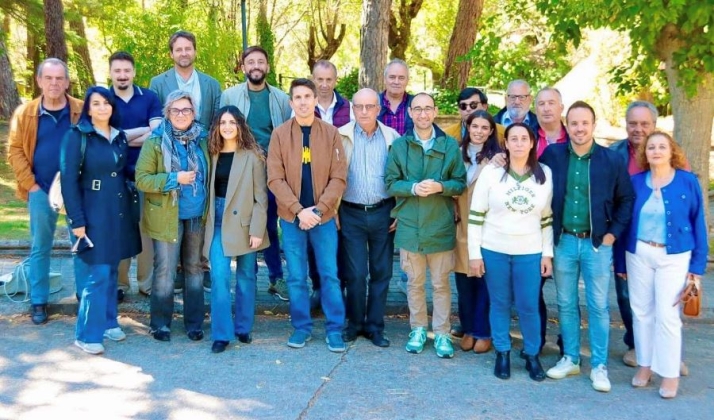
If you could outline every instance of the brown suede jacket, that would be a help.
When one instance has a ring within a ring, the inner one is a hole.
[[[8,161],[14,172],[17,182],[16,196],[27,202],[29,191],[36,182],[33,170],[33,160],[37,139],[37,134],[39,118],[39,110],[42,96],[18,107],[15,111],[11,120],[8,145]],[[79,119],[84,101],[66,95],[70,109],[70,122],[75,125]]]
[[[272,131],[267,160],[268,186],[275,196],[278,208],[278,216],[291,223],[302,209],[299,199],[301,188],[303,149],[302,151],[302,130],[294,117]],[[317,209],[323,213],[322,224],[335,216],[339,200],[346,186],[347,165],[341,139],[337,129],[319,119],[315,119],[312,124],[310,139],[311,163],[314,197]]]

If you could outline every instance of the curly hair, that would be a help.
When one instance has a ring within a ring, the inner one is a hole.
[[[686,157],[682,148],[668,133],[661,131],[655,131],[647,137],[646,141],[642,142],[639,146],[636,152],[636,160],[639,166],[646,171],[651,168],[646,156],[646,148],[651,138],[658,136],[666,138],[669,144],[671,151],[670,165],[676,169],[685,169],[687,165]]]
[[[220,133],[220,120],[223,115],[227,114],[232,116],[237,123],[237,131],[238,135],[237,139],[236,150],[248,150],[253,152],[262,159],[264,159],[264,154],[251,132],[247,124],[245,119],[239,109],[234,106],[231,105],[220,108],[216,113],[209,132],[208,147],[210,156],[215,156],[219,154],[223,148],[225,142]]]

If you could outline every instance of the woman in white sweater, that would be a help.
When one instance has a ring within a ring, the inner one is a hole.
[[[503,167],[488,165],[481,172],[476,184],[470,209],[468,234],[469,262],[471,270],[478,276],[485,276],[490,298],[490,318],[493,342],[496,353],[495,376],[502,379],[510,378],[510,341],[511,303],[515,302],[524,343],[524,353],[529,376],[536,381],[545,380],[545,374],[538,357],[541,342],[538,304],[541,276],[550,276],[552,269],[553,242],[551,201],[552,197],[552,180],[549,168],[537,162],[536,137],[524,123],[515,123],[507,128],[505,135],[506,163]]]

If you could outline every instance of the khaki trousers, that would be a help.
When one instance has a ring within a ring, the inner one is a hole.
[[[149,294],[152,288],[152,283],[154,259],[153,244],[151,237],[141,230],[142,252],[136,256],[137,260],[137,282],[139,290],[144,293]],[[118,267],[118,288],[126,292],[130,291],[130,281],[128,275],[131,263],[131,257],[121,261]]]
[[[454,254],[453,250],[429,254],[414,253],[401,249],[400,254],[401,267],[408,277],[407,290],[408,303],[410,312],[410,324],[411,328],[421,327],[428,328],[428,319],[425,284],[426,280],[426,270],[428,266],[430,272],[433,291],[433,303],[432,326],[433,332],[437,334],[450,334],[451,293],[449,277],[454,267]]]

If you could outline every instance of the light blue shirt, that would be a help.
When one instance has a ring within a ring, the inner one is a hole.
[[[385,199],[389,198],[384,180],[386,163],[388,152],[385,139],[381,132],[378,128],[370,137],[358,124],[355,124],[354,133],[354,148],[348,169],[347,186],[343,196],[344,200],[352,203],[368,205],[376,204]]]
[[[666,244],[666,220],[664,203],[662,196],[656,197],[654,190],[641,208],[638,222],[637,235],[639,240],[648,241],[660,244]]]
[[[193,100],[193,104],[195,108],[194,113],[195,116],[201,116],[201,106],[202,100],[199,80],[198,75],[195,68],[188,80],[184,81],[180,75],[176,71],[176,79],[179,90],[188,93],[192,96]],[[209,121],[204,123],[207,127],[211,122]]]
[[[514,123],[514,121],[512,120],[508,111],[507,111],[503,114],[501,123],[504,127],[508,127]],[[531,114],[527,113],[523,121],[523,123],[530,126],[530,115]]]
[[[414,138],[419,141],[425,153],[429,151],[433,146],[435,141],[436,135],[435,129],[434,129],[432,125],[432,128],[429,140],[422,140],[417,133],[416,128],[413,130]],[[412,195],[416,196],[415,187],[416,189],[416,183],[412,185],[411,191]]]

